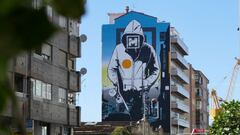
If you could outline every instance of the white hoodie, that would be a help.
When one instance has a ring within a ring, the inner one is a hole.
[[[118,85],[119,81],[123,81],[122,82],[123,86],[123,91],[127,91],[133,89],[139,91],[141,91],[143,88],[148,89],[154,84],[158,77],[159,73],[159,66],[156,54],[154,48],[150,45],[144,42],[143,42],[139,49],[139,51],[136,51],[136,55],[138,56],[134,59],[128,52],[126,47],[127,46],[122,43],[118,44],[115,49],[113,53],[112,57],[108,66],[108,76],[110,80],[111,80],[113,84]],[[132,20],[127,26],[124,32],[123,36],[125,35],[132,34],[136,34],[142,36],[144,40],[144,34],[142,29],[140,23],[135,20]],[[118,78],[117,72],[119,71],[120,75],[120,80]]]

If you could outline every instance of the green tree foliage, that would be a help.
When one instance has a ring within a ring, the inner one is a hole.
[[[115,130],[110,134],[113,135],[131,135],[129,131],[127,129],[123,127],[116,127]]]
[[[210,130],[210,133],[213,135],[239,135],[240,133],[240,102],[238,101],[234,101],[234,100],[230,102],[226,102],[221,105],[222,106],[222,110],[218,113],[214,120],[214,121]]]
[[[3,111],[8,101],[11,101],[14,106],[16,106],[16,114],[14,114],[17,119],[17,123],[19,128],[23,131],[21,134],[25,134],[23,124],[20,123],[20,115],[17,110],[17,103],[14,90],[10,86],[7,75],[8,65],[9,60],[16,56],[23,51],[27,51],[38,48],[42,45],[42,43],[51,37],[58,29],[53,23],[49,21],[46,12],[46,4],[50,5],[60,14],[67,17],[74,19],[79,19],[85,12],[85,0],[42,0],[43,4],[39,7],[35,8],[32,5],[33,0],[0,0],[0,62],[0,113]]]

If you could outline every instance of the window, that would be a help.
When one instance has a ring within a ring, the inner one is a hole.
[[[68,128],[64,127],[64,131],[63,135],[70,135],[71,131],[71,128]]]
[[[52,87],[51,84],[48,84],[43,82],[39,80],[31,79],[32,89],[34,98],[35,97],[37,97],[46,99],[51,100],[52,91]]]
[[[52,94],[52,86],[49,84],[47,84],[46,98],[47,99],[51,100]]]
[[[196,107],[197,109],[201,109],[202,105],[201,101],[197,101],[196,103]]]
[[[50,60],[51,56],[51,46],[47,44],[44,44],[42,47],[42,57],[45,59]]]
[[[32,3],[32,4],[35,9],[39,9],[42,5],[42,0],[33,0]]]
[[[60,15],[59,16],[59,26],[64,29],[68,28],[67,27],[67,22],[66,18]]]
[[[23,83],[24,85],[24,82],[23,75],[17,74],[15,74],[15,79],[14,77],[15,85],[15,90],[18,92],[23,92],[24,87]]]
[[[59,88],[59,91],[58,96],[59,102],[64,103],[66,103],[66,90],[62,88]]]
[[[51,60],[52,48],[51,46],[47,44],[43,44],[41,48],[35,50],[34,52],[34,56],[39,59],[42,59]]]
[[[75,104],[75,97],[73,93],[68,93],[68,104],[76,105]]]
[[[41,88],[42,94],[42,98],[46,98],[46,85],[47,87],[46,83],[43,83],[42,81],[42,90]]]
[[[42,54],[42,50],[43,49],[39,48],[37,49],[36,49],[34,53],[40,55]]]
[[[66,67],[67,65],[67,54],[64,52],[60,50],[59,51],[59,65],[62,65],[60,66]]]
[[[202,90],[198,88],[197,90],[196,88],[196,96],[202,96]]]
[[[42,134],[40,135],[47,135],[47,126],[42,126]]]
[[[36,88],[35,95],[33,96],[42,97],[42,92],[41,91],[42,87],[41,82],[42,81],[36,80]]]

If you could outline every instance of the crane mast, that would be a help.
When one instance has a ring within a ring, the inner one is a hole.
[[[235,86],[238,74],[238,72],[240,68],[240,59],[236,58],[237,62],[234,67],[232,74],[232,77],[231,78],[229,87],[226,99],[227,101],[231,100]]]
[[[217,93],[215,89],[212,89],[211,94],[211,102],[212,100],[211,105],[212,109],[210,111],[210,115],[213,120],[214,118],[220,110],[221,109],[218,97],[217,98]]]

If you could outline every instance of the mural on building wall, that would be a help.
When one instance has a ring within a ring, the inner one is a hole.
[[[118,44],[115,49],[111,58],[110,62],[108,66],[108,76],[115,88],[109,91],[109,95],[115,98],[116,102],[122,106],[120,112],[124,112],[129,114],[130,120],[136,121],[142,118],[143,101],[143,95],[148,93],[151,87],[156,81],[158,77],[159,73],[159,66],[157,58],[155,51],[152,46],[144,42],[144,34],[140,23],[133,19],[127,26],[122,36],[122,43]]]
[[[165,94],[169,92],[169,77],[167,74],[169,71],[168,63],[169,45],[169,24],[165,22],[162,26],[158,24],[154,17],[151,17],[149,23],[145,23],[144,20],[138,19],[144,16],[146,20],[150,17],[136,12],[131,12],[122,16],[113,24],[104,25],[102,30],[103,52],[102,79],[103,83],[102,108],[102,121],[137,121],[142,119],[145,115],[152,125],[156,127],[161,124],[160,117],[163,117],[162,113],[169,111],[160,107],[163,106],[159,101],[166,102],[165,99],[169,100],[169,98],[162,99],[162,97],[170,96]],[[154,26],[146,27],[146,24],[151,24],[151,22],[159,27]],[[163,52],[164,48],[166,52]],[[169,105],[170,101],[167,101]],[[170,111],[168,113],[170,116]]]

